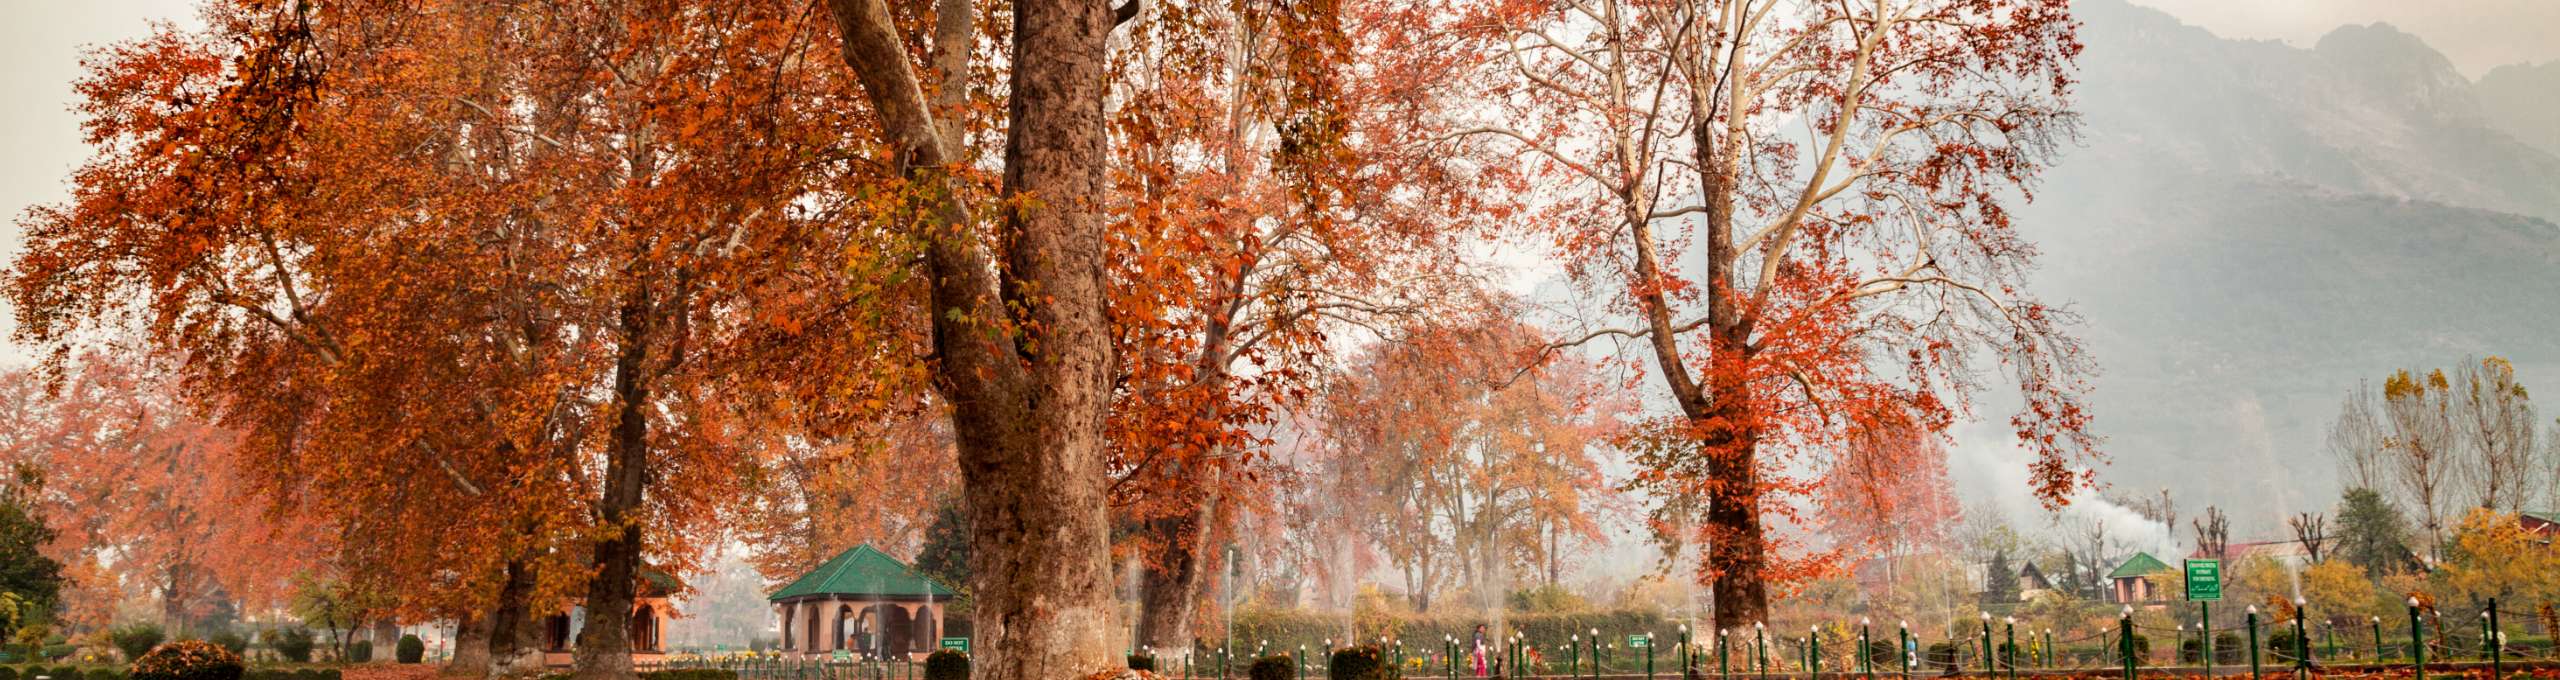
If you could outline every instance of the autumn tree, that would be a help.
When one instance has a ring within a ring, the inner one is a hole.
[[[587,677],[629,676],[627,621],[641,560],[680,573],[711,543],[763,450],[747,430],[776,420],[737,395],[785,370],[793,377],[867,375],[867,361],[909,362],[869,315],[898,309],[894,278],[881,273],[914,251],[907,236],[839,226],[870,195],[837,190],[867,167],[842,135],[851,83],[821,59],[824,24],[794,5],[733,3],[708,12],[678,2],[522,7],[463,2],[425,4],[209,2],[204,35],[169,33],[110,49],[81,88],[96,158],[76,175],[74,200],[28,218],[32,248],[10,277],[26,340],[68,349],[84,330],[129,321],[143,329],[153,351],[178,363],[190,396],[239,433],[259,490],[286,507],[335,522],[349,576],[396,585],[402,614],[511,622],[513,630],[466,634],[499,642],[531,639],[530,607],[582,596],[588,621],[577,655]],[[776,357],[777,353],[827,349],[825,364],[777,359],[744,371],[734,357]]]
[[[1358,530],[1401,572],[1411,606],[1428,612],[1432,594],[1460,585],[1484,598],[1477,606],[1492,607],[1515,570],[1538,574],[1549,585],[1555,584],[1566,548],[1600,538],[1598,520],[1612,505],[1597,466],[1629,405],[1610,396],[1610,383],[1596,366],[1580,360],[1561,361],[1522,372],[1521,358],[1536,352],[1544,333],[1497,312],[1478,310],[1449,319],[1419,320],[1364,347],[1325,388],[1322,474]]]
[[[242,470],[236,436],[194,416],[168,377],[125,355],[85,354],[54,381],[24,370],[0,374],[0,396],[10,407],[0,422],[0,461],[44,470],[46,492],[39,497],[61,538],[61,554],[76,566],[71,622],[102,626],[127,587],[138,587],[157,603],[162,624],[176,632],[204,632],[197,624],[222,611],[281,606],[293,575],[313,567],[327,545],[318,525],[304,518],[269,514],[263,505],[236,500],[251,493],[252,479]]]
[[[1451,48],[1467,38],[1445,25],[1446,9],[1431,2],[1159,4],[1132,22],[1113,55],[1111,127],[1122,142],[1112,147],[1111,315],[1118,359],[1111,424],[1115,517],[1130,526],[1121,548],[1140,557],[1138,643],[1162,650],[1189,649],[1189,622],[1199,612],[1218,556],[1212,537],[1231,536],[1241,497],[1255,496],[1264,479],[1249,472],[1268,453],[1253,432],[1270,428],[1276,412],[1306,403],[1307,386],[1334,358],[1325,338],[1391,325],[1458,287],[1457,243],[1508,214],[1510,195],[1483,190],[1510,175],[1446,135],[1447,111],[1467,105],[1460,75],[1478,52]]]
[[[876,122],[860,124],[882,141],[882,165],[899,170],[908,207],[883,224],[923,242],[923,277],[928,281],[935,383],[950,401],[972,533],[978,678],[1064,677],[1108,667],[1109,596],[1106,419],[1111,397],[1111,335],[1107,319],[1106,44],[1111,30],[1139,6],[1117,14],[1103,0],[1030,0],[1011,4],[1012,30],[993,34],[1005,56],[1001,182],[991,196],[973,179],[970,137],[978,122],[955,104],[973,90],[979,9],[965,0],[936,2],[936,24],[918,50],[908,42],[915,32],[883,0],[830,0],[839,46]]]
[[[2543,476],[2549,473],[2538,459],[2537,420],[2527,389],[2517,379],[2512,363],[2500,356],[2461,363],[2454,376],[2460,428],[2465,451],[2462,477],[2476,494],[2478,507],[2511,512],[2530,508],[2543,496]]]
[[[1865,559],[1881,571],[1881,580],[1888,589],[1899,581],[1900,561],[1924,550],[1949,545],[1955,518],[1983,516],[1987,513],[1964,513],[1955,498],[1947,472],[1945,441],[1905,418],[1888,415],[1860,419],[1863,425],[1849,435],[1847,451],[1829,475],[1820,495],[1821,527],[1836,545],[1856,554],[1872,555]]]
[[[2386,489],[2388,469],[2383,463],[2383,446],[2381,426],[2373,403],[2369,384],[2360,383],[2342,401],[2339,412],[2331,421],[2326,441],[2328,450],[2339,461],[2342,477],[2350,488]]]
[[[2399,493],[2413,504],[2425,558],[2430,562],[2440,560],[2446,513],[2451,512],[2454,475],[2459,462],[2457,422],[2451,384],[2441,370],[2419,375],[2403,369],[2388,377],[2383,386],[2383,413],[2385,463]]]
[[[1633,325],[1570,334],[1560,345],[1612,337],[1641,342],[1678,412],[1653,430],[1674,443],[1642,458],[1638,487],[1703,514],[1690,537],[1703,551],[1702,579],[1713,584],[1717,626],[1747,625],[1764,617],[1768,585],[1820,570],[1792,551],[1770,520],[1795,521],[1793,507],[1822,483],[1797,471],[1820,468],[1864,413],[1905,413],[1929,432],[1943,432],[1985,387],[1978,360],[1997,358],[2025,404],[2010,422],[2029,451],[2032,493],[2053,506],[2084,484],[2094,445],[2083,395],[2088,368],[2063,311],[2041,303],[2024,288],[2033,251],[2009,213],[2072,127],[2070,62],[2080,49],[2065,2],[2053,1],[1906,0],[1845,4],[1732,1],[1657,3],[1498,3],[1475,20],[1506,43],[1487,75],[1497,108],[1472,136],[1512,143],[1558,188],[1555,237],[1570,271]]]

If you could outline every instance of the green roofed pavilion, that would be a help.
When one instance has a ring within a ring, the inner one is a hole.
[[[2145,552],[2138,552],[2109,574],[2109,579],[2117,579],[2148,576],[2152,574],[2170,570],[2168,565]]]
[[[933,650],[942,630],[944,607],[957,594],[939,582],[866,543],[846,550],[773,592],[768,598],[779,617],[783,651],[808,655],[830,655],[841,650],[865,658],[919,658]]]
[[[2163,595],[2149,577],[2153,574],[2172,570],[2167,564],[2145,552],[2138,552],[2116,568],[2109,574],[2110,583],[2109,596],[2114,603],[2129,604],[2162,601]]]

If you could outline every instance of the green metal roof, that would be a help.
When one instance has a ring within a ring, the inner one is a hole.
[[[2520,514],[2547,522],[2556,524],[2560,524],[2560,511],[2521,511]]]
[[[2108,578],[2113,579],[2133,578],[2170,570],[2169,566],[2146,552],[2139,552],[2110,573]]]
[[[945,598],[956,595],[953,591],[866,543],[846,550],[769,596],[768,601],[832,595],[858,598],[875,596]]]

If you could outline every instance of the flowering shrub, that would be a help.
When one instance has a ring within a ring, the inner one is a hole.
[[[239,656],[215,644],[197,640],[181,640],[160,645],[143,655],[132,664],[131,680],[240,680],[245,668]]]

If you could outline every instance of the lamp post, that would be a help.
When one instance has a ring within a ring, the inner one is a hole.
[[[1717,640],[1716,649],[1718,657],[1719,676],[1721,680],[1729,680],[1730,676],[1729,661],[1729,643],[1730,629],[1720,629],[1717,633]]]
[[[2374,654],[2373,659],[2374,664],[2380,664],[2385,658],[2379,624],[2379,615],[2374,615],[2369,618],[2372,628],[2373,650]]]
[[[2498,601],[2491,597],[2488,601],[2488,607],[2484,615],[2487,619],[2489,630],[2487,641],[2490,646],[2493,678],[2502,676],[2503,648],[2504,635],[2498,621]]]
[[[1569,655],[1568,677],[1579,677],[1580,634],[1576,633],[1571,636],[1568,647]]]
[[[1819,680],[1821,663],[1819,631],[1818,626],[1808,628],[1807,662],[1806,666],[1814,680]]]
[[[1602,649],[1600,637],[1596,628],[1591,628],[1590,633],[1591,655],[1593,660],[1592,675],[1595,679],[1599,676],[1600,666],[1602,659]]]
[[[1644,648],[1645,658],[1645,667],[1647,680],[1653,680],[1654,672],[1654,651],[1655,639],[1649,630],[1644,634],[1645,642]]]

